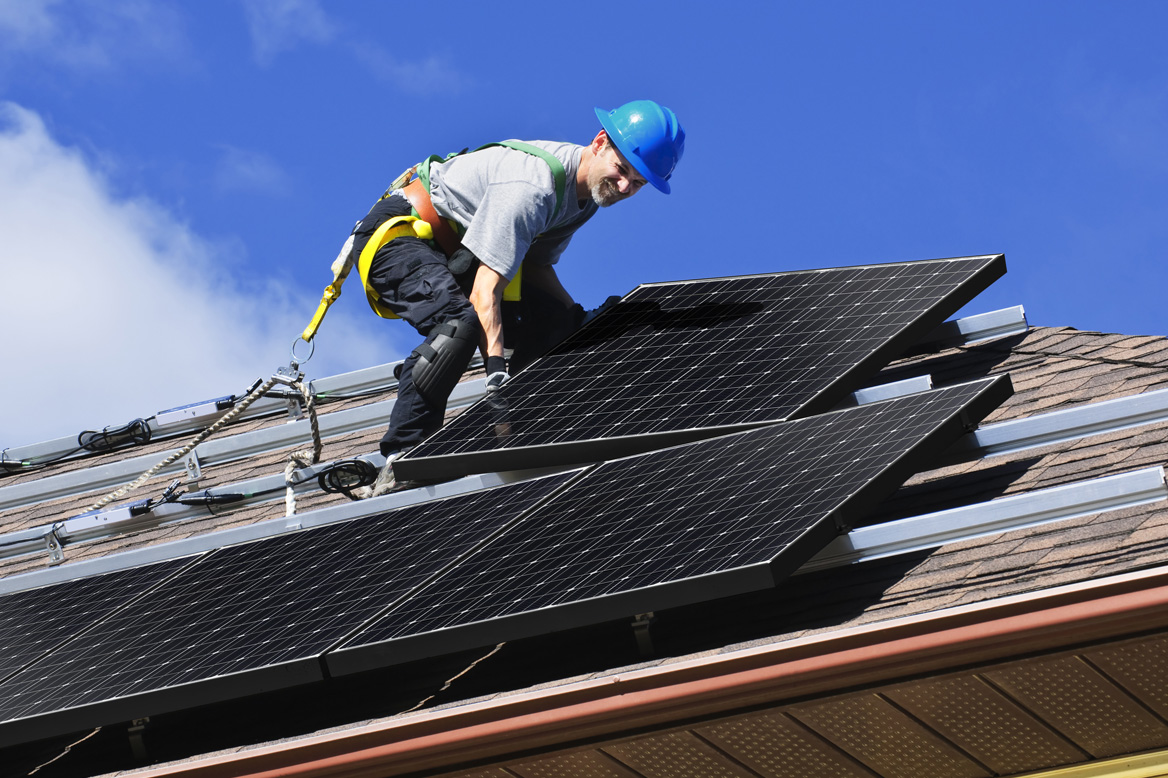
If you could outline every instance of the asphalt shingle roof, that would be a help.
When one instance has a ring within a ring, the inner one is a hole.
[[[1164,565],[1168,558],[1168,504],[1161,501],[949,543],[938,548],[792,577],[773,591],[661,613],[651,629],[659,657],[638,659],[627,624],[594,627],[582,649],[578,636],[546,636],[511,644],[426,704],[449,705],[674,661],[792,639]],[[907,357],[881,372],[880,381],[930,373],[938,386],[1009,372],[1016,392],[986,423],[1030,417],[1047,412],[1168,387],[1168,338],[1085,333],[1067,327],[1034,327],[1024,334]],[[876,523],[1168,463],[1168,421],[1104,433],[1005,454],[958,461],[916,474],[864,523]],[[394,715],[441,687],[453,667],[468,660],[461,655],[407,668],[408,681],[363,706],[342,695],[348,707],[325,705],[287,725],[289,738]],[[66,548],[66,564],[282,516],[282,499],[119,535]],[[0,533],[39,526],[76,514],[108,490],[101,490],[0,512]],[[206,467],[201,488],[282,472],[288,449]],[[145,446],[57,464],[38,472],[0,478],[0,487],[175,448],[183,440],[156,440]],[[325,441],[325,459],[341,459],[374,451],[382,430],[380,425]],[[46,567],[46,554],[0,559],[0,578]],[[343,496],[314,493],[297,498],[300,513],[348,501]],[[278,415],[230,427],[232,435],[285,423]],[[322,405],[322,414],[388,398],[388,394]],[[158,493],[171,478],[159,477],[139,491],[143,497]],[[273,737],[271,730],[250,737]]]

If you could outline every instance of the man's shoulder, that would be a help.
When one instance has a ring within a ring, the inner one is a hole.
[[[524,140],[510,139],[505,143],[513,143],[524,144],[534,147],[550,154],[558,160],[564,166],[565,170],[573,171],[578,167],[582,152],[584,147],[577,144],[557,141],[535,140]],[[513,154],[514,159],[526,161],[539,157],[518,149],[509,149]]]

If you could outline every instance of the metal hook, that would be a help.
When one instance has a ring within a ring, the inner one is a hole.
[[[314,354],[315,348],[315,342],[312,340],[306,340],[301,336],[294,340],[291,349],[291,365],[294,370],[298,369],[299,365],[308,362]],[[297,356],[296,350],[299,342],[309,343],[310,349],[307,355],[302,358]]]

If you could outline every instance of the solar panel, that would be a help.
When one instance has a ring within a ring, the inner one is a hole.
[[[481,401],[395,463],[395,473],[402,479],[444,479],[472,473],[600,461],[829,410],[869,376],[952,314],[1005,271],[1004,256],[997,255],[644,285],[512,379],[501,391]]]
[[[574,474],[569,473],[408,507],[385,513],[217,550],[143,597],[133,608],[123,610],[0,685],[0,744],[17,742],[322,679],[319,655],[386,607],[468,552]]]
[[[82,632],[146,591],[158,582],[192,560],[188,558],[167,561],[139,568],[69,581],[24,591],[13,592],[0,596],[0,682],[38,659],[69,638]]]
[[[445,651],[452,651],[771,587],[822,548],[839,532],[1013,393],[1006,376],[833,412],[606,463],[562,490],[501,535],[391,611],[326,658],[331,672],[342,674]]]

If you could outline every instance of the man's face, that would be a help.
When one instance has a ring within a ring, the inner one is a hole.
[[[590,194],[599,207],[608,207],[615,203],[628,198],[641,189],[647,182],[619,152],[611,142],[605,139],[603,147],[598,153],[594,163],[588,173],[588,182]]]

